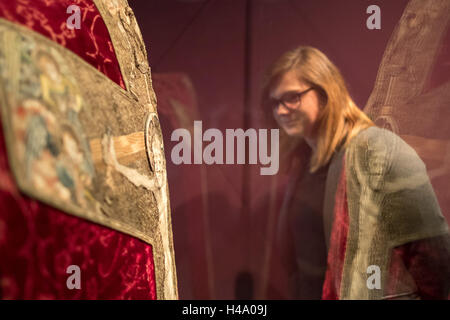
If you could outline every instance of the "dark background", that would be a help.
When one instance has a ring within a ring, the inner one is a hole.
[[[373,1],[353,0],[340,1],[330,0],[163,0],[129,0],[138,21],[148,51],[165,143],[170,193],[179,293],[181,299],[233,299],[237,297],[285,299],[293,297],[289,292],[289,281],[275,246],[274,234],[281,197],[270,198],[272,177],[259,175],[259,165],[188,165],[174,166],[170,160],[170,153],[174,143],[170,141],[170,134],[176,127],[164,113],[163,96],[170,95],[170,89],[159,89],[158,79],[169,80],[180,76],[190,80],[191,110],[189,119],[202,120],[204,129],[217,128],[224,133],[226,128],[258,128],[262,126],[259,104],[260,85],[263,72],[281,53],[300,45],[311,45],[321,50],[339,67],[347,82],[352,96],[360,108],[364,107],[371,92],[386,45],[408,0]],[[367,30],[366,25],[366,7],[374,4],[381,8],[381,30]],[[282,196],[284,190],[281,182],[275,193]],[[314,242],[303,244],[315,250]],[[283,173],[278,173],[278,179],[283,180]]]

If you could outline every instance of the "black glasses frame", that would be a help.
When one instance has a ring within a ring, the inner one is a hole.
[[[295,92],[288,92],[283,95],[280,99],[271,99],[270,103],[269,104],[272,110],[274,111],[278,110],[280,104],[284,104],[282,105],[289,110],[294,110],[296,106],[300,103],[303,96],[309,91],[314,89],[314,87],[311,87],[303,91]],[[288,99],[288,94],[289,96],[289,100],[291,100],[292,101],[287,101]]]

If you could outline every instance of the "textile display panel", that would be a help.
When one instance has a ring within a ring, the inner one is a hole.
[[[421,0],[373,1],[348,0],[344,3],[328,0],[273,0],[217,1],[197,0],[139,1],[128,1],[135,11],[147,47],[151,48],[150,65],[155,75],[162,75],[160,88],[158,77],[154,77],[155,93],[165,106],[160,110],[167,160],[180,142],[170,137],[179,128],[189,131],[194,145],[194,121],[201,121],[204,130],[213,129],[225,133],[227,129],[270,129],[265,120],[267,115],[261,105],[261,91],[265,71],[282,53],[300,46],[312,46],[319,49],[340,69],[353,100],[377,125],[397,135],[411,147],[406,154],[418,156],[426,167],[418,166],[428,177],[443,217],[449,222],[447,109],[448,99],[446,84],[450,74],[448,67],[448,1],[434,1],[432,6]],[[329,250],[327,240],[337,244],[352,242],[348,234],[355,234],[346,199],[350,192],[344,186],[352,182],[348,172],[337,172],[333,178],[335,185],[330,189],[329,166],[324,167],[314,173],[307,172],[307,163],[312,151],[304,142],[293,151],[301,155],[296,163],[290,163],[292,154],[282,152],[280,140],[279,169],[275,175],[260,175],[260,164],[194,164],[168,164],[168,177],[170,186],[175,249],[180,297],[188,299],[230,299],[239,298],[272,299],[336,299],[354,297],[340,294],[339,287],[345,264],[345,247],[338,245]],[[419,261],[416,254],[425,252],[431,257],[440,254],[431,250],[433,243],[416,241],[397,247],[388,258],[392,264],[382,267],[396,277],[383,279],[387,285],[384,297],[391,297],[403,289],[411,287],[411,278],[403,274],[406,264],[416,274],[431,274],[421,279],[429,284],[439,282]],[[373,5],[380,9],[380,28],[370,28]],[[332,232],[333,222],[324,222],[325,211],[336,215],[340,232]],[[433,298],[443,295],[424,284],[423,297]],[[382,130],[383,135],[369,134],[383,138],[376,145],[394,140]],[[434,269],[445,275],[448,269],[443,265]],[[211,142],[204,139],[201,146],[205,147]]]
[[[335,300],[450,299],[450,130],[447,124],[450,114],[450,0],[345,0],[103,0],[0,0],[0,299],[175,299],[200,300],[307,299]]]
[[[0,298],[5,299],[177,299],[177,288],[163,142],[145,47],[133,13],[126,1],[0,1],[0,99],[2,124],[0,150]],[[68,13],[78,14],[72,22]]]

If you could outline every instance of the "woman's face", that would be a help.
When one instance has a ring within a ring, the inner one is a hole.
[[[270,92],[270,98],[272,102],[274,116],[279,126],[290,136],[302,137],[315,141],[315,137],[320,109],[320,100],[317,91],[313,89],[306,92],[311,87],[299,80],[297,75],[294,71],[289,71],[283,75],[280,79],[272,88]]]

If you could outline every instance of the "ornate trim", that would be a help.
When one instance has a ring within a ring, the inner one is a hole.
[[[153,115],[152,121],[155,125],[156,134],[159,138],[158,144],[163,151],[163,141],[157,113],[156,105],[157,101],[152,85],[151,74],[144,42],[138,25],[133,12],[126,0],[93,0],[100,13],[104,21],[109,32],[127,90],[138,102],[146,106]],[[165,203],[158,208],[161,218],[159,232],[163,240],[161,245],[163,249],[164,257],[164,267],[160,269],[164,271],[164,299],[177,299],[178,297],[171,222],[169,199],[169,193],[166,176],[164,172],[164,185],[161,186],[161,199]],[[165,171],[165,161],[163,152],[162,160],[164,161],[163,167]],[[158,296],[163,293],[158,290]]]
[[[425,166],[411,147],[390,131],[375,127],[371,127],[362,131],[350,143],[346,150],[345,169],[348,174],[347,187],[349,226],[339,299],[383,299],[385,284],[388,277],[390,259],[393,248],[412,241],[447,234],[448,228],[427,175]],[[381,289],[367,289],[367,268],[371,265],[377,265],[381,272]]]
[[[152,245],[155,264],[157,299],[177,299],[176,279],[168,193],[162,137],[156,112],[154,94],[150,86],[143,87],[149,76],[149,69],[135,84],[129,73],[124,77],[130,91],[126,91],[69,50],[25,27],[0,19],[0,103],[10,165],[20,190],[26,194],[68,213],[131,235]],[[152,133],[145,132],[144,118],[149,116]],[[124,60],[118,61],[123,69]],[[151,145],[145,144],[152,139]]]

